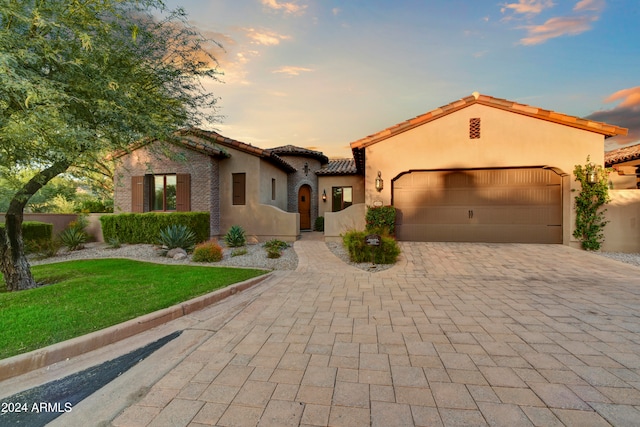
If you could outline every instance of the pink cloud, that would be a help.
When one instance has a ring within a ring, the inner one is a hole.
[[[597,20],[597,17],[589,16],[579,16],[575,17],[559,17],[551,18],[541,25],[527,26],[529,36],[521,39],[521,44],[526,45],[534,45],[543,43],[550,39],[560,37],[566,35],[578,35],[591,29],[590,23]]]
[[[609,96],[605,100],[606,103],[612,103],[618,101],[618,105],[608,110],[597,111],[587,117],[588,119],[607,123],[630,129],[627,136],[616,136],[613,140],[614,144],[623,145],[640,141],[640,86],[637,87],[629,88],[618,91]]]
[[[606,4],[606,0],[581,0],[575,5],[573,10],[577,12],[584,11],[593,11],[600,12],[605,8]]]
[[[507,22],[516,19],[527,21],[529,25],[519,27],[527,30],[527,36],[520,40],[521,45],[535,45],[543,43],[551,39],[568,35],[573,36],[589,31],[592,27],[592,23],[598,20],[606,5],[606,0],[576,0],[572,11],[566,16],[557,16],[549,18],[542,24],[535,24],[533,20],[545,10],[555,6],[552,0],[520,0],[516,3],[504,4],[501,10],[503,14],[512,11],[502,21]]]
[[[553,7],[555,4],[550,0],[519,0],[518,3],[505,4],[501,10],[504,14],[508,9],[518,14],[539,14],[545,9]]]
[[[262,4],[274,10],[281,11],[287,14],[303,14],[307,6],[305,5],[302,6],[297,4],[294,2],[289,2],[279,3],[278,0],[261,0]]]

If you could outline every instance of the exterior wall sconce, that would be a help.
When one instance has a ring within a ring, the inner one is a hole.
[[[308,162],[305,162],[304,167],[304,171],[305,175],[308,175],[309,171],[309,166]]]
[[[593,170],[588,172],[587,171],[586,179],[589,184],[596,184],[598,181],[598,175],[597,171]]]
[[[384,183],[382,178],[381,177],[381,173],[382,172],[378,171],[376,180],[375,181],[375,189],[379,192],[381,192],[384,187]]]
[[[327,201],[327,197],[326,190],[323,190],[322,199],[323,202],[326,202]]]

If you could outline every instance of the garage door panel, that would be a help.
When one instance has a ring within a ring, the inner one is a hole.
[[[460,225],[454,224],[426,225],[408,224],[398,229],[396,234],[397,240],[408,241],[460,242],[514,243],[538,243],[561,242],[562,238],[562,227],[545,226],[535,225],[531,226],[511,225],[504,225],[500,231],[496,233],[496,227],[489,225],[483,225],[465,226],[465,233],[460,233]]]
[[[551,170],[540,168],[436,171],[420,171],[407,173],[393,182],[393,202],[398,212],[396,233],[399,240],[436,241],[457,241],[562,243],[562,194],[561,177]]]

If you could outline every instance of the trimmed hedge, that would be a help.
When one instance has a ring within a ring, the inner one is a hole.
[[[22,224],[22,230],[25,253],[35,253],[40,252],[45,248],[52,247],[53,241],[53,224],[36,221],[24,221]],[[4,232],[5,223],[0,223],[0,232]]]
[[[27,242],[38,242],[51,241],[53,234],[53,224],[36,221],[24,221],[22,224],[22,229],[23,241]],[[4,229],[5,224],[0,222],[0,229]]]
[[[149,212],[151,213],[128,213],[122,214],[101,216],[100,218],[104,240],[117,239],[123,243],[133,244],[138,243],[156,244],[158,242],[160,231],[172,225],[185,225],[195,233],[197,242],[207,241],[210,236],[210,214],[207,212],[185,212],[163,213]]]
[[[397,258],[400,253],[400,249],[396,241],[393,237],[382,235],[380,247],[366,245],[365,238],[369,233],[364,231],[357,231],[353,230],[346,233],[343,237],[343,243],[348,252],[352,262],[371,262],[373,254],[375,264],[392,264],[396,262]]]

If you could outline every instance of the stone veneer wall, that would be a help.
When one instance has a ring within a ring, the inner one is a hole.
[[[210,212],[210,235],[215,236],[219,235],[220,221],[219,170],[218,160],[204,154],[192,150],[175,147],[170,148],[177,156],[174,160],[161,154],[161,150],[145,146],[121,157],[118,161],[114,177],[114,213],[132,212],[132,200],[131,177],[149,174],[162,174],[187,173],[191,175],[191,211]]]
[[[297,213],[298,211],[298,190],[305,184],[311,186],[311,224],[312,230],[318,214],[318,176],[314,173],[322,167],[321,162],[314,158],[299,156],[288,156],[281,153],[279,156],[296,168],[296,172],[288,175],[288,196],[287,211]],[[304,167],[305,161],[309,166],[309,171],[306,176],[304,172]]]

